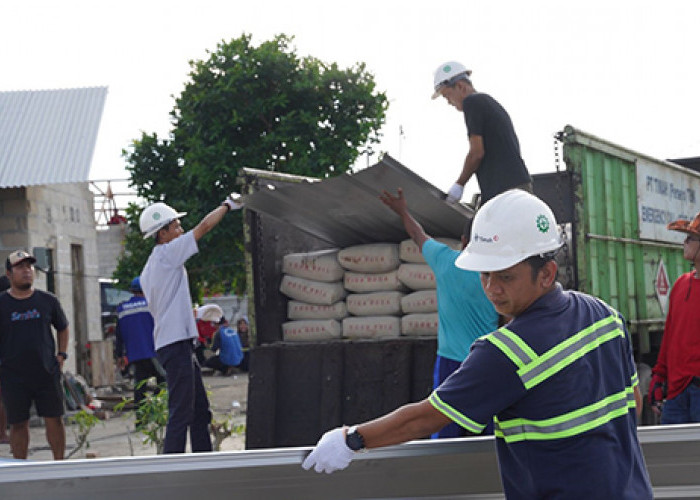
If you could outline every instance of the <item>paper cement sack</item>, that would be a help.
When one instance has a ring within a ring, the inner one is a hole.
[[[284,341],[315,341],[341,338],[341,325],[339,321],[328,319],[326,320],[305,320],[285,322],[282,326]]]
[[[344,276],[344,288],[350,291],[362,293],[380,291],[400,291],[406,289],[402,282],[399,280],[397,270],[393,270],[386,273],[366,273],[346,272]]]
[[[400,264],[398,244],[392,243],[377,243],[371,244],[359,245],[348,247],[339,251],[338,256],[338,260],[341,266],[348,270],[357,272],[368,273],[381,273],[396,269]]]
[[[304,279],[288,275],[284,275],[280,287],[280,291],[288,297],[296,300],[313,304],[330,305],[344,298],[346,293],[341,282],[331,283],[327,283]]]
[[[338,249],[333,249],[307,253],[297,253],[285,255],[283,258],[282,272],[294,276],[311,280],[325,282],[334,282],[339,281],[343,278],[344,270],[337,259]]]
[[[405,295],[397,291],[390,291],[388,292],[379,292],[355,294],[348,295],[346,299],[347,309],[351,314],[358,316],[373,316],[396,315],[401,315],[402,311],[401,306],[401,298]]]
[[[405,263],[400,265],[397,274],[399,280],[410,289],[415,290],[436,289],[436,283],[434,274],[431,268],[426,264],[415,264]]]
[[[288,318],[291,320],[314,319],[331,319],[340,320],[348,315],[346,304],[343,300],[330,305],[320,305],[290,300],[288,303]]]
[[[374,316],[372,317],[347,317],[342,321],[343,336],[351,339],[366,338],[386,338],[399,337],[401,329],[401,318],[392,316]]]
[[[430,313],[437,312],[438,308],[437,299],[437,291],[433,289],[417,291],[406,295],[401,299],[401,305],[402,309],[405,314],[422,313]]]
[[[403,240],[399,245],[399,256],[402,261],[410,263],[425,263],[423,256],[416,243],[411,239]],[[447,245],[454,250],[461,251],[461,241],[449,238],[435,238],[436,241]]]
[[[408,336],[437,335],[438,329],[438,313],[429,313],[425,314],[410,314],[406,315],[401,318],[401,329],[402,335]]]

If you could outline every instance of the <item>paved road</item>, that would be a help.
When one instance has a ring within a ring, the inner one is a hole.
[[[90,444],[89,448],[81,450],[71,458],[85,458],[87,452],[99,458],[121,456],[143,456],[155,454],[155,446],[142,443],[143,435],[134,431],[134,417],[132,411],[119,415],[113,414],[93,429],[88,438]],[[205,375],[204,382],[209,392],[213,418],[220,421],[231,417],[236,424],[245,424],[245,415],[247,407],[247,397],[248,375],[244,373],[226,377],[221,376]],[[52,460],[52,455],[47,443],[43,426],[32,426],[30,430],[30,441],[29,460]],[[245,435],[230,436],[222,442],[221,451],[243,450],[245,446]],[[67,455],[75,446],[76,438],[71,427],[66,425]],[[0,458],[11,457],[10,447],[6,444],[0,444]]]

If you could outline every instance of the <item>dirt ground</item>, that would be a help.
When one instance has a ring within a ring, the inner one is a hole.
[[[143,444],[143,435],[134,430],[134,413],[129,411],[121,414],[107,412],[107,418],[93,428],[88,437],[89,447],[82,449],[70,458],[100,458],[120,456],[144,456],[156,454],[155,445]],[[247,405],[248,374],[244,373],[228,376],[217,376],[204,373],[204,384],[208,391],[214,420],[219,421],[231,418],[236,425],[241,424],[245,425]],[[33,418],[30,430],[29,459],[40,461],[53,459],[47,443],[43,425],[33,425],[42,423],[41,419]],[[245,450],[245,434],[243,433],[225,438],[221,445],[221,451]],[[73,427],[66,423],[66,456],[75,448],[76,438]],[[0,458],[12,458],[11,452],[8,444],[0,444]]]

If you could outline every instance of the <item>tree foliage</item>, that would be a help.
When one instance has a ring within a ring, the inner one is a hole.
[[[312,57],[298,57],[290,37],[281,34],[254,47],[249,34],[222,43],[203,60],[191,61],[189,79],[171,114],[173,128],[167,140],[146,132],[124,152],[132,183],[139,196],[150,202],[163,201],[188,215],[183,218],[183,227],[188,230],[235,189],[239,168],[246,167],[317,177],[333,176],[348,171],[361,153],[378,142],[388,103],[386,95],[376,90],[374,79],[361,62],[343,70],[335,63],[326,63]],[[192,263],[189,272],[194,291],[203,286],[215,290],[220,287],[241,291],[244,285],[241,213],[229,214],[207,237],[200,254]],[[120,262],[114,276],[124,284],[140,272],[152,245],[133,233],[126,242],[127,254]],[[133,227],[137,228],[138,208],[133,208],[128,214]]]

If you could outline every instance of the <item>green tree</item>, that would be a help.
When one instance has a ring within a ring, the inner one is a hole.
[[[124,152],[133,185],[139,196],[149,201],[164,201],[180,211],[188,211],[182,225],[188,230],[236,188],[235,181],[241,166],[317,177],[328,177],[349,171],[360,154],[378,143],[388,104],[386,95],[376,89],[374,78],[362,62],[343,70],[335,63],[326,63],[312,57],[298,57],[291,38],[283,34],[254,47],[249,34],[221,44],[203,60],[191,61],[189,79],[171,114],[173,128],[167,140],[146,132]],[[239,291],[244,287],[241,213],[230,215],[213,230],[201,254],[189,270],[194,298],[202,287],[222,287]],[[124,284],[140,272],[152,244],[133,235],[126,242],[126,256],[120,262],[114,276]],[[138,208],[128,212],[132,227],[137,228]]]

